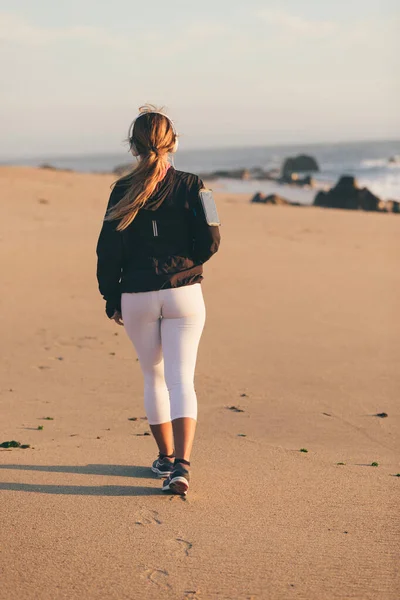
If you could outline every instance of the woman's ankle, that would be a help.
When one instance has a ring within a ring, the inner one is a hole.
[[[165,460],[173,461],[175,457],[174,453],[173,452],[169,454],[164,454],[166,453],[159,452],[159,459],[162,460],[167,459]]]

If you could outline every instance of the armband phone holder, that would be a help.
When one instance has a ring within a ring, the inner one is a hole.
[[[211,189],[202,188],[199,192],[199,195],[206,221],[209,226],[217,226],[221,225],[212,191]]]

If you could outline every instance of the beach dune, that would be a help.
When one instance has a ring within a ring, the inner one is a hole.
[[[216,195],[222,223],[220,252],[206,265],[203,286],[208,318],[199,351],[196,385],[199,405],[198,427],[192,459],[192,482],[187,499],[160,493],[161,483],[148,469],[157,452],[143,410],[142,378],[136,354],[122,327],[107,319],[97,285],[95,248],[113,177],[106,175],[81,174],[19,167],[1,167],[0,180],[3,215],[0,226],[1,310],[2,351],[0,399],[0,442],[14,439],[31,448],[0,449],[2,579],[0,598],[34,600],[76,599],[285,600],[289,598],[311,600],[396,600],[400,592],[398,571],[399,449],[400,333],[399,220],[390,215],[303,207],[250,205],[245,195]]]

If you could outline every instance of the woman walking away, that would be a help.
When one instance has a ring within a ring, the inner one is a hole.
[[[130,174],[118,180],[111,193],[97,245],[97,276],[100,292],[106,301],[106,315],[118,324],[123,325],[136,350],[144,378],[144,405],[150,427],[160,453],[150,469],[164,480],[162,490],[185,496],[189,487],[190,458],[197,419],[197,401],[194,385],[194,375],[198,347],[205,321],[205,309],[201,286],[203,264],[218,250],[220,242],[219,222],[212,196],[197,175],[176,170],[169,162],[169,156],[177,150],[178,140],[173,122],[157,108],[147,105],[141,108],[129,131],[129,143],[132,154],[138,158],[138,164]]]

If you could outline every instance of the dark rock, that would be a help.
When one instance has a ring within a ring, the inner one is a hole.
[[[314,206],[323,207],[328,207],[328,193],[324,191],[319,191],[316,195],[313,202]]]
[[[393,200],[389,200],[385,202],[381,202],[379,208],[381,212],[395,213],[398,214],[400,213],[400,202],[398,201]]]
[[[366,188],[359,188],[354,177],[349,175],[344,175],[339,179],[338,183],[327,192],[319,191],[314,200],[314,206],[343,209],[355,210],[376,211],[380,210],[380,199]]]
[[[319,166],[315,158],[305,155],[299,155],[296,157],[290,157],[285,160],[282,169],[282,179],[288,181],[292,180],[292,175],[297,173],[308,172],[312,172],[319,171]]]
[[[278,195],[274,194],[266,195],[261,192],[257,192],[250,200],[251,203],[274,204],[272,205],[286,205],[297,206],[300,204],[288,201],[290,200],[285,199]]]
[[[299,179],[296,181],[297,185],[307,185],[314,188],[315,182],[311,175],[307,175],[306,177]]]
[[[359,206],[362,210],[367,211],[378,211],[379,209],[380,199],[371,192],[366,188],[360,189],[359,200]]]
[[[339,208],[347,209],[351,209],[355,210],[359,208],[361,198],[360,197],[359,190],[356,179],[352,176],[346,175],[341,177],[335,187],[331,192],[335,192],[337,197],[335,201]]]
[[[40,169],[53,170],[58,170],[53,165],[46,163],[44,163],[40,165],[39,166]]]
[[[46,170],[62,171],[67,172],[73,172],[73,169],[67,168],[59,168],[47,163],[40,164],[38,168]]]
[[[257,192],[250,200],[251,203],[266,203],[266,195],[260,192]]]

